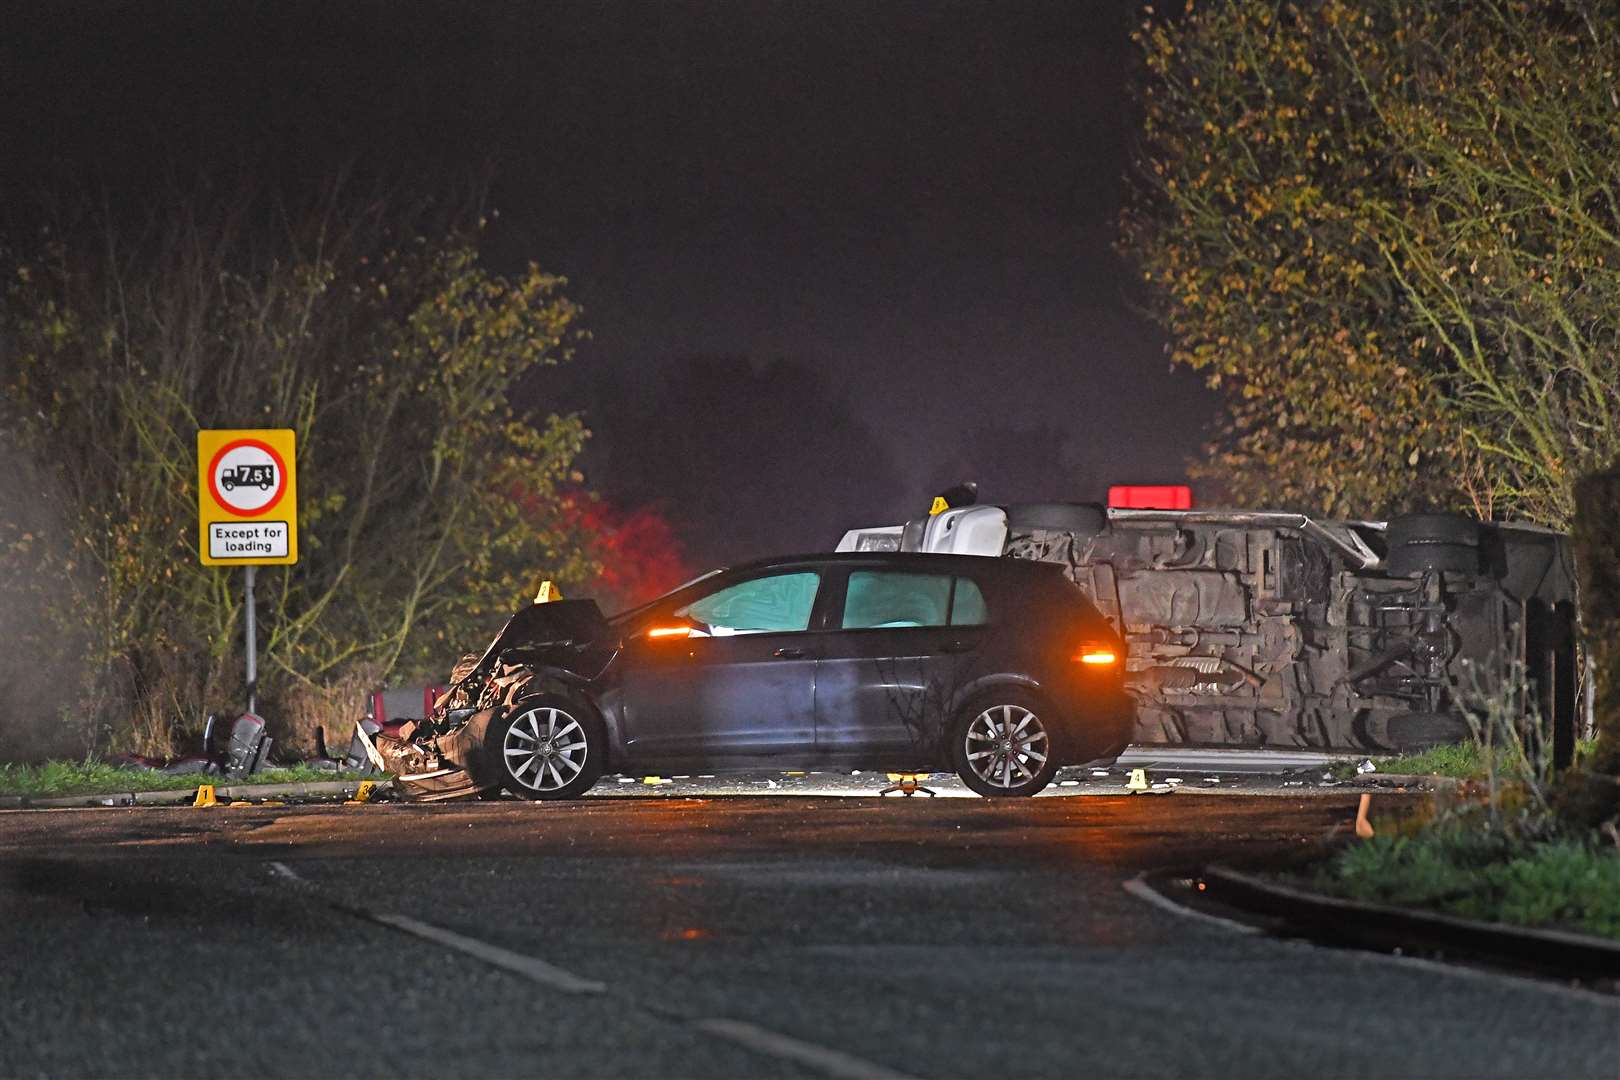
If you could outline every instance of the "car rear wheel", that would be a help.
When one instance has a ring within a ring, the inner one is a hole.
[[[1414,576],[1427,572],[1456,572],[1479,573],[1481,566],[1479,525],[1471,519],[1456,513],[1414,513],[1396,517],[1389,522],[1386,534],[1388,549],[1386,567],[1392,575]]]
[[[1027,693],[1011,690],[978,698],[964,709],[951,729],[953,762],[960,778],[971,789],[986,797],[1027,797],[1036,794],[1051,782],[1059,764],[1054,744],[1054,729],[1043,715],[1047,711],[1042,701]]]
[[[519,702],[505,717],[490,726],[487,747],[497,763],[502,787],[523,798],[534,800],[572,799],[580,796],[594,784],[602,773],[607,747],[602,725],[588,705],[565,696],[548,694]]]
[[[1390,717],[1387,724],[1387,740],[1397,752],[1412,752],[1425,750],[1437,746],[1462,742],[1470,737],[1472,730],[1465,717],[1451,713],[1407,712]]]
[[[1008,528],[1016,531],[1041,530],[1067,532],[1083,537],[1097,536],[1107,530],[1108,522],[1106,510],[1097,504],[1065,503],[1033,503],[1011,505],[1006,511]]]

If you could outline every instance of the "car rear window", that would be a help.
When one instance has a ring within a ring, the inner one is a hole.
[[[954,626],[982,625],[988,622],[988,611],[983,594],[978,585],[969,578],[957,577],[955,581],[955,593],[950,615],[950,624]]]
[[[947,575],[886,571],[853,571],[849,577],[842,624],[844,629],[894,628],[946,626],[950,600],[951,578]]]
[[[850,573],[841,626],[845,629],[940,627],[948,625],[980,625],[987,621],[984,597],[976,584],[968,579],[949,575],[898,571],[857,571]]]

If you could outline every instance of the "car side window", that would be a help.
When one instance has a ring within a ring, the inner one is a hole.
[[[950,615],[950,624],[954,626],[970,626],[983,625],[988,622],[988,610],[982,591],[973,580],[958,576],[955,580],[955,590]]]
[[[872,571],[856,570],[849,575],[842,624],[843,629],[938,627],[947,625],[952,580],[949,575],[888,571]]]
[[[803,631],[808,629],[821,575],[812,570],[759,577],[720,589],[689,604],[673,613],[700,624],[708,634],[714,636]]]

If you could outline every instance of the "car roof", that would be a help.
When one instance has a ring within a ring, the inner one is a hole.
[[[1054,563],[997,557],[911,552],[854,552],[820,553],[763,558],[711,570],[654,599],[612,615],[610,621],[619,621],[636,617],[669,599],[722,576],[733,577],[771,570],[839,566],[859,566],[967,575],[982,583],[990,581],[995,589],[1003,582],[1033,583],[1047,580],[1068,581],[1062,567]]]
[[[943,573],[964,574],[976,577],[1013,577],[1036,578],[1062,573],[1062,568],[1054,564],[1030,560],[968,555],[910,552],[854,552],[824,553],[758,559],[728,567],[724,571],[731,574],[814,565],[819,566],[845,565]]]

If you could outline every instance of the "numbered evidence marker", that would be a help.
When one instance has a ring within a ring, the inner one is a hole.
[[[198,433],[200,556],[204,565],[286,565],[297,562],[296,477],[294,431],[282,429],[262,430],[203,430]]]

